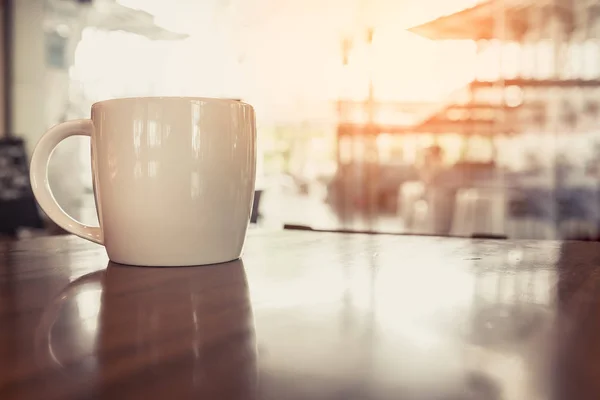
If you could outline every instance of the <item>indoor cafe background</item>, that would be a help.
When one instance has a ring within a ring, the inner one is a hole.
[[[29,153],[43,132],[60,121],[88,117],[91,104],[104,99],[135,96],[203,96],[241,99],[255,106],[258,115],[260,223],[267,225],[303,225],[315,228],[466,236],[481,235],[545,238],[571,237],[596,239],[600,219],[598,198],[600,50],[599,3],[585,0],[400,0],[168,0],[14,0],[4,3],[4,46],[10,62],[4,64],[4,105],[1,116],[6,132],[24,139]],[[51,185],[58,200],[70,214],[88,223],[95,223],[88,139],[72,137],[58,147],[50,169]]]

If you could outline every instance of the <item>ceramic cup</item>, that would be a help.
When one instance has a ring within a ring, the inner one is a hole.
[[[112,262],[142,266],[178,266],[210,264],[230,261],[240,257],[252,208],[256,170],[256,140],[255,113],[250,105],[234,100],[199,98],[149,97],[108,100],[92,105],[91,119],[71,121],[57,125],[44,134],[34,150],[31,163],[31,184],[37,201],[48,216],[62,228],[85,239],[104,245]],[[53,197],[48,180],[48,161],[53,150],[63,139],[74,135],[90,136],[91,140],[91,159],[95,200],[100,227],[82,225],[66,214]]]

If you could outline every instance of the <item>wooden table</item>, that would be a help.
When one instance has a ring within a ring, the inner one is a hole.
[[[340,399],[575,399],[600,399],[600,245],[594,243],[489,241],[401,236],[337,234],[306,232],[267,232],[251,231],[243,260],[214,266],[178,268],[138,268],[109,263],[102,248],[73,237],[48,238],[0,244],[0,399]]]

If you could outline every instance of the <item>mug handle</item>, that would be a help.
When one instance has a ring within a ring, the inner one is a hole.
[[[34,195],[37,201],[45,213],[58,225],[67,231],[80,237],[99,244],[103,244],[103,235],[100,227],[94,227],[85,225],[75,220],[64,211],[56,201],[49,184],[48,175],[48,166],[51,155],[57,145],[63,140],[68,137],[78,135],[91,137],[93,130],[93,124],[91,120],[87,119],[81,119],[62,123],[53,127],[43,135],[34,149],[31,162],[30,173],[30,179]]]

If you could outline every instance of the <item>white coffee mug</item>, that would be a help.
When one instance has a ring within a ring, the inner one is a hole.
[[[235,100],[201,98],[150,97],[107,100],[92,105],[92,120],[76,120],[57,125],[44,134],[34,150],[31,163],[31,182],[36,199],[47,215],[62,228],[85,239],[104,245],[110,259],[117,263],[144,266],[180,266],[210,264],[231,261],[241,256],[253,200],[256,170],[256,134],[254,109],[249,105]],[[94,192],[100,227],[84,226],[66,214],[53,197],[48,180],[48,164],[51,153],[61,140],[74,135],[91,136],[91,156]]]

